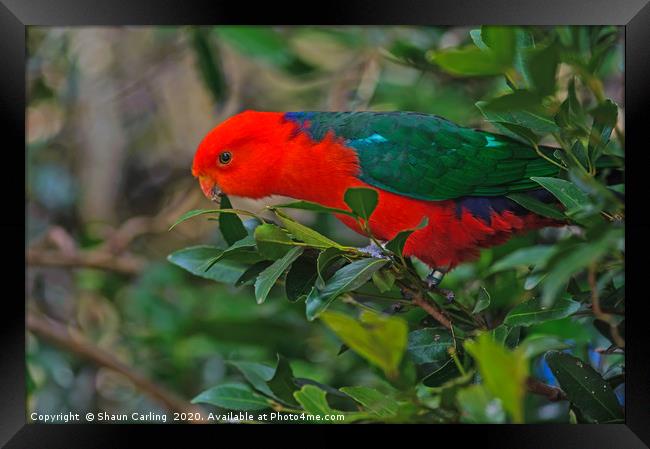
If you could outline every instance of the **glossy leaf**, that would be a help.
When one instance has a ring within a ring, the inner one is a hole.
[[[614,393],[608,383],[590,366],[574,356],[556,351],[552,351],[547,354],[545,358],[562,389],[567,395],[570,402],[576,406],[587,421],[595,423],[604,423],[623,422],[623,413]]]
[[[300,404],[307,413],[318,416],[331,415],[336,413],[329,405],[326,398],[326,392],[313,385],[304,385],[300,390],[295,392],[294,395],[295,400]]]
[[[310,321],[314,319],[324,311],[331,303],[335,299],[342,294],[354,290],[363,285],[371,279],[372,275],[388,262],[388,260],[371,258],[364,258],[351,263],[338,270],[331,278],[327,280],[322,288],[318,289],[314,288],[306,299],[306,316]]]
[[[392,239],[386,243],[385,248],[392,252],[400,257],[402,256],[404,247],[408,238],[409,238],[412,233],[427,226],[428,224],[428,218],[424,216],[418,226],[414,228],[401,231]]]
[[[505,422],[506,417],[500,400],[494,397],[486,387],[482,385],[471,385],[467,387],[459,390],[457,394],[457,399],[461,412],[460,420],[463,423],[480,424],[501,424]]]
[[[259,252],[265,259],[276,260],[284,256],[291,248],[296,246],[296,244],[283,229],[273,224],[265,223],[256,227],[254,233],[254,238]]]
[[[568,218],[555,207],[542,202],[523,193],[512,193],[506,196],[508,198],[525,208],[542,216],[559,220],[565,220]]]
[[[491,298],[489,293],[484,287],[480,287],[477,300],[472,311],[472,314],[478,314],[488,308],[491,302]]]
[[[226,242],[230,245],[245,238],[247,233],[241,219],[235,214],[223,213],[219,215],[219,229]],[[220,207],[224,209],[233,209],[229,199],[226,195],[222,195],[220,202]]]
[[[490,268],[489,273],[495,273],[501,271],[518,267],[524,267],[533,266],[543,267],[550,257],[555,253],[556,249],[553,245],[536,245],[515,250],[493,264]]]
[[[279,354],[277,356],[278,361],[272,378],[267,381],[267,385],[272,392],[274,396],[283,402],[290,405],[295,405],[294,393],[298,390],[293,374],[292,370],[287,360]]]
[[[559,299],[552,304],[547,306],[543,304],[541,298],[537,297],[524,302],[518,305],[510,311],[504,320],[504,323],[510,326],[529,326],[540,322],[564,318],[573,314],[578,311],[580,307],[580,303],[566,298]]]
[[[255,295],[257,303],[260,304],[264,302],[269,292],[279,278],[302,253],[304,249],[301,247],[294,247],[281,258],[277,260],[263,271],[259,275],[255,283]]]
[[[479,76],[498,75],[503,73],[507,69],[507,65],[501,63],[491,51],[485,51],[475,47],[468,47],[460,49],[453,49],[438,51],[427,55],[429,60],[448,73],[459,76]]]
[[[533,335],[526,338],[519,346],[523,352],[526,358],[531,359],[544,354],[551,350],[561,350],[570,348],[570,345],[555,336],[539,335]]]
[[[358,321],[342,313],[329,311],[322,313],[321,318],[326,325],[352,350],[373,364],[381,368],[389,378],[396,378],[398,374],[398,367],[402,358],[407,345],[408,326],[403,319],[396,317],[384,316],[363,310]]]
[[[370,218],[378,203],[378,192],[374,189],[362,187],[357,187],[353,188],[350,188],[345,191],[344,198],[345,202],[356,215],[366,220]]]
[[[268,400],[262,396],[255,393],[247,385],[236,383],[229,383],[216,386],[205,391],[196,396],[191,402],[194,403],[201,403],[213,405],[221,408],[233,410],[260,410],[271,407]]]
[[[558,49],[553,42],[545,47],[533,49],[527,56],[527,70],[533,89],[543,96],[554,94],[555,89],[556,75],[559,59]]]
[[[314,247],[324,249],[332,247],[340,249],[344,249],[344,247],[314,230],[297,222],[285,214],[275,209],[275,213],[281,221],[285,228],[298,240],[308,244]]]
[[[455,346],[451,335],[446,329],[436,328],[425,328],[410,332],[408,336],[408,342],[407,351],[411,358],[416,364],[437,363],[443,363],[451,358],[448,352],[449,348]]]
[[[390,417],[396,415],[399,405],[395,400],[383,393],[371,388],[359,386],[342,387],[340,390],[347,395],[363,406],[364,410],[381,417]]]
[[[491,393],[502,401],[504,407],[512,417],[514,422],[522,423],[524,419],[524,412],[523,401],[525,393],[525,385],[528,374],[528,363],[522,352],[517,350],[511,351],[496,343],[488,333],[482,333],[474,340],[465,341],[465,348],[477,362],[481,376],[485,385]]]
[[[222,260],[213,265],[206,272],[205,267],[206,262],[219,255],[223,250],[212,246],[202,245],[182,249],[170,254],[167,258],[169,262],[182,268],[197,276],[219,282],[231,284],[235,284],[247,269],[247,264],[231,260]]]
[[[592,159],[595,160],[601,155],[610,139],[611,134],[616,125],[618,113],[618,107],[610,100],[608,99],[589,112],[594,118],[591,132],[589,138],[588,152],[592,155]]]
[[[569,210],[580,208],[590,203],[588,196],[574,184],[568,181],[562,179],[549,177],[531,177],[531,180],[536,182],[549,191]]]
[[[311,290],[317,278],[317,271],[316,260],[312,257],[308,257],[304,255],[296,260],[292,265],[287,274],[285,282],[285,291],[287,298],[290,302],[295,302],[307,296]]]
[[[351,216],[354,216],[354,213],[348,210],[327,207],[317,203],[302,200],[289,203],[286,203],[273,206],[275,208],[282,208],[291,209],[306,210],[319,213],[340,214]]]

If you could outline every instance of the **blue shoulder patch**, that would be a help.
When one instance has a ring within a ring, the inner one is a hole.
[[[460,220],[464,208],[475,217],[480,219],[490,226],[491,222],[491,212],[500,214],[506,211],[509,211],[517,215],[525,215],[533,213],[504,196],[487,197],[483,196],[467,196],[456,199],[456,217]],[[544,189],[537,189],[524,193],[542,202],[547,203],[551,203],[556,201],[552,194],[548,191]]]

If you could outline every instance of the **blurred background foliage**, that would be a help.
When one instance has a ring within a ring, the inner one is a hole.
[[[198,141],[217,123],[242,110],[411,110],[441,115],[462,125],[504,132],[534,143],[588,141],[589,152],[623,156],[623,31],[614,27],[527,28],[521,36],[561,48],[557,53],[531,52],[539,67],[553,67],[530,75],[519,69],[526,62],[495,34],[487,43],[477,27],[210,27],[28,28],[27,224],[28,412],[103,411],[122,413],[174,410],[195,411],[189,400],[212,386],[244,379],[231,361],[258,362],[274,366],[280,353],[296,376],[338,388],[355,385],[390,390],[385,377],[351,350],[337,356],[341,341],[320,322],[306,322],[303,304],[286,301],[281,289],[274,289],[269,300],[257,306],[251,286],[235,287],[195,277],[165,260],[172,251],[195,244],[224,244],[214,223],[194,219],[168,233],[168,228],[183,212],[208,206],[189,170]],[[560,242],[579,244],[580,228],[574,226],[529,234],[482,253],[478,261],[461,265],[446,277],[444,286],[455,290],[458,297],[477,298],[482,288],[490,294],[486,312],[495,324],[522,301],[531,298],[544,273],[529,270],[528,265],[573,263],[554,284],[565,285],[573,274],[621,243],[605,229],[591,226],[602,244],[567,261],[566,252],[545,250]],[[549,338],[559,340],[610,382],[622,404],[623,354],[606,325],[596,324],[590,311],[582,309],[579,313],[517,327],[517,338],[546,337],[531,359],[530,373],[550,384],[558,385],[542,355]],[[427,422],[506,422],[503,406],[479,385],[466,388],[462,380],[450,386],[429,405],[442,411],[425,417]],[[540,396],[525,396],[525,422],[590,421],[567,402],[550,402]],[[604,294],[603,303],[621,315],[624,269],[620,255],[598,270],[598,287]],[[367,240],[346,229],[332,217],[300,210],[293,217],[345,245],[364,246]],[[530,98],[514,98],[505,107],[492,101],[523,87],[538,96],[539,106],[554,111],[553,128],[517,114],[502,118],[517,108],[531,110]],[[574,298],[589,296],[590,274],[583,272],[568,284]],[[590,135],[605,127],[616,136],[602,147]],[[232,198],[234,207],[257,211],[266,203]],[[595,131],[580,124],[586,109],[603,124]],[[599,188],[574,170],[573,181],[587,190]],[[578,147],[575,154],[588,172],[591,168]],[[472,353],[491,350],[480,339]],[[613,99],[615,124],[605,99]],[[537,244],[535,253],[522,251]]]

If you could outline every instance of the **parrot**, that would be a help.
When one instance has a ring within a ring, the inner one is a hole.
[[[563,226],[566,222],[534,213],[507,197],[514,193],[526,195],[546,203],[555,203],[554,197],[530,177],[557,176],[560,168],[550,160],[554,148],[541,146],[537,149],[505,135],[460,126],[440,116],[408,111],[382,112],[361,111],[349,112],[265,112],[246,110],[230,117],[208,132],[197,148],[192,165],[192,173],[207,198],[217,201],[221,194],[256,199],[279,195],[316,203],[328,207],[348,210],[344,198],[346,190],[352,187],[372,188],[378,192],[378,203],[367,224],[372,235],[380,242],[389,241],[401,231],[418,227],[426,216],[426,225],[416,230],[408,237],[403,250],[403,256],[415,256],[431,268],[427,281],[433,287],[438,285],[446,273],[461,263],[477,259],[481,249],[504,243],[513,236],[548,226]],[[336,218],[358,233],[365,234],[352,216],[337,213]]]

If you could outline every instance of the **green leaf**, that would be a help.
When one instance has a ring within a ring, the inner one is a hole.
[[[569,345],[555,336],[549,335],[533,335],[526,338],[519,346],[527,359],[532,359],[551,350],[561,350],[570,348],[570,345]]]
[[[395,416],[397,413],[399,405],[396,401],[385,394],[371,388],[359,386],[353,386],[340,388],[341,391],[352,398],[363,406],[365,410],[380,417],[388,417]]]
[[[320,253],[317,259],[317,270],[319,282],[324,286],[325,280],[324,273],[328,266],[330,266],[333,262],[341,257],[343,253],[340,249],[332,247],[325,250]]]
[[[381,293],[384,293],[391,290],[393,287],[395,282],[395,278],[394,274],[390,271],[386,270],[375,271],[372,275],[372,280],[374,284]]]
[[[549,306],[543,305],[541,298],[533,298],[518,305],[508,313],[504,321],[505,324],[512,326],[528,326],[545,321],[560,319],[572,315],[580,309],[580,303],[566,298],[559,299]]]
[[[170,231],[179,224],[192,218],[198,216],[206,214],[238,214],[247,211],[243,211],[236,209],[227,209],[202,209],[192,210],[185,213],[173,224],[170,226],[169,231]]]
[[[452,336],[447,330],[439,328],[423,328],[409,333],[407,351],[414,363],[418,364],[435,363],[443,363],[451,359],[447,349],[454,346],[454,342]]]
[[[491,300],[489,292],[484,288],[480,287],[477,301],[476,302],[472,311],[472,314],[478,314],[480,313],[489,307]]]
[[[275,208],[286,208],[291,209],[306,210],[319,213],[340,214],[351,216],[355,216],[355,214],[350,211],[342,209],[336,208],[327,207],[317,203],[302,200],[289,203],[281,204],[273,206]]]
[[[600,156],[610,140],[611,134],[616,125],[618,113],[617,104],[608,99],[589,112],[594,118],[592,128],[589,139],[588,151],[593,161],[597,160]]]
[[[527,72],[533,88],[542,96],[552,95],[555,91],[556,75],[559,59],[558,48],[553,42],[545,47],[532,49],[527,56]]]
[[[587,421],[595,423],[604,423],[623,422],[623,412],[612,389],[604,379],[590,366],[579,359],[568,354],[555,351],[550,351],[545,358],[562,389],[566,394],[570,402],[577,407]]]
[[[257,303],[260,304],[264,302],[268,294],[278,279],[303,252],[303,248],[299,247],[294,247],[281,258],[276,261],[262,272],[258,277],[255,283],[255,295]]]
[[[456,397],[461,410],[461,415],[460,420],[463,423],[480,424],[500,424],[504,423],[506,418],[501,401],[493,396],[485,386],[481,385],[471,385],[467,387],[459,390]]]
[[[556,251],[556,248],[552,245],[536,245],[538,246],[525,247],[511,252],[491,266],[489,272],[491,274],[501,271],[511,269],[517,267],[526,267],[530,266],[543,267],[550,258]]]
[[[286,229],[297,239],[307,244],[316,248],[326,249],[332,247],[342,250],[346,248],[312,229],[297,222],[285,214],[275,209],[274,212],[279,218]]]
[[[440,387],[447,382],[453,379],[458,378],[461,374],[452,358],[450,356],[446,361],[441,364],[435,363],[423,365],[424,371],[424,375],[422,381],[423,384],[429,387]]]
[[[246,235],[244,238],[236,242],[211,259],[207,260],[203,268],[204,271],[208,271],[214,264],[223,259],[227,259],[235,255],[247,254],[252,257],[256,257],[256,253],[250,250],[255,247],[255,240],[250,236]]]
[[[297,404],[294,398],[294,393],[298,390],[292,370],[287,360],[278,353],[277,358],[278,360],[275,371],[271,379],[267,381],[268,388],[273,392],[273,396],[288,405],[295,405]]]
[[[501,96],[489,101],[480,101],[475,104],[485,117],[491,122],[512,124],[542,135],[559,131],[559,128],[552,118],[547,116],[545,110],[542,106],[540,96],[535,93],[525,90],[517,90],[515,92]]]
[[[550,177],[531,177],[530,179],[536,182],[549,191],[570,211],[584,207],[590,204],[589,197],[573,183],[562,179]]]
[[[571,129],[581,127],[584,121],[584,112],[579,100],[578,100],[575,87],[575,78],[573,78],[568,82],[567,93],[567,97],[562,103],[558,112],[555,117],[555,122],[561,127]]]
[[[234,366],[243,374],[246,379],[255,389],[261,393],[271,397],[275,397],[273,392],[266,383],[273,377],[276,370],[272,367],[262,364],[253,362],[241,361],[228,361],[228,363]]]
[[[198,27],[192,27],[190,30],[191,43],[194,50],[199,71],[212,96],[215,103],[223,101],[227,94],[227,85],[225,81],[220,61],[219,48],[211,42],[209,29]],[[233,242],[242,238],[244,237],[234,238]]]
[[[496,55],[491,51],[485,51],[475,47],[467,47],[460,49],[453,49],[431,52],[427,54],[428,59],[445,71],[451,74],[459,76],[486,76],[502,74],[509,67],[498,60]]]
[[[591,264],[597,262],[613,248],[616,247],[623,238],[623,230],[619,228],[611,228],[604,235],[587,243],[582,243],[571,246],[567,250],[560,252],[549,261],[550,268],[546,277],[543,282],[542,287],[543,292],[542,301],[543,305],[548,305],[552,303],[574,274],[584,269]]]
[[[337,413],[329,405],[326,398],[326,392],[313,385],[305,385],[298,391],[294,392],[293,396],[297,402],[301,405],[306,412],[312,415],[319,416],[331,415]]]
[[[361,313],[359,321],[342,313],[330,311],[325,312],[320,316],[324,323],[352,350],[367,360],[372,364],[382,369],[388,378],[396,379],[399,374],[398,368],[407,345],[408,324],[402,319],[397,317],[379,315],[365,310]]]
[[[408,238],[414,232],[427,226],[428,224],[428,217],[423,217],[420,223],[414,228],[401,231],[397,233],[395,237],[385,244],[385,248],[392,252],[400,257],[402,257],[404,247]]]
[[[265,259],[276,260],[282,257],[293,247],[297,246],[295,242],[290,238],[286,231],[273,224],[266,223],[260,225],[255,228],[254,237],[259,252]]]
[[[194,403],[203,403],[213,405],[221,408],[233,410],[260,410],[268,408],[270,405],[267,399],[255,393],[247,385],[236,383],[229,383],[220,385],[209,389],[196,396],[191,402]]]
[[[235,284],[249,267],[244,263],[233,260],[222,260],[211,266],[209,270],[205,271],[205,265],[207,261],[219,255],[224,250],[211,246],[202,245],[182,249],[170,254],[167,258],[169,262],[182,268],[197,276],[219,282],[231,284]]]
[[[241,220],[237,215],[225,213],[219,215],[219,229],[226,242],[230,245],[245,238],[247,234],[246,230]],[[233,209],[229,199],[226,195],[222,195],[220,202],[220,207],[224,209]]]
[[[378,192],[374,189],[362,187],[356,187],[354,188],[350,188],[345,191],[344,198],[345,202],[356,215],[366,220],[368,220],[378,204]]]
[[[317,278],[317,272],[316,261],[311,257],[307,257],[303,255],[293,264],[287,274],[285,284],[285,291],[288,301],[295,302],[307,296],[311,290]]]
[[[251,283],[251,285],[261,272],[273,263],[269,261],[261,261],[247,268],[245,272],[240,276],[235,283],[236,287],[242,286]]]
[[[271,27],[253,26],[223,26],[215,27],[215,31],[221,39],[243,54],[253,58],[279,67],[291,73],[302,74],[308,73],[314,68],[298,57],[294,52],[289,44],[289,41],[279,32]]]
[[[515,28],[511,26],[481,26],[481,37],[482,41],[493,53],[496,60],[505,67],[511,66],[515,55],[516,41]]]
[[[526,388],[525,384],[528,376],[528,362],[520,350],[511,351],[496,343],[488,333],[482,333],[474,340],[465,341],[465,348],[477,362],[483,382],[493,395],[501,400],[504,407],[512,417],[515,423],[524,423],[524,406],[523,402]]]
[[[353,262],[345,266],[336,272],[325,284],[321,289],[314,288],[306,299],[306,317],[311,321],[324,311],[331,303],[335,299],[342,294],[356,289],[370,280],[373,274],[388,262],[388,260],[372,258],[365,258]]]
[[[556,208],[540,201],[524,193],[512,193],[505,196],[525,208],[537,214],[548,218],[552,218],[558,220],[567,220],[566,216]]]

